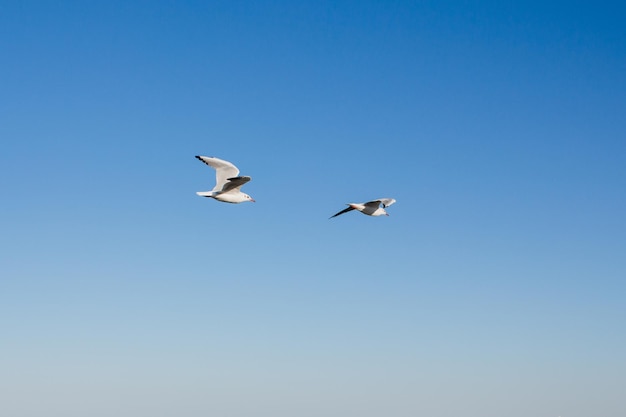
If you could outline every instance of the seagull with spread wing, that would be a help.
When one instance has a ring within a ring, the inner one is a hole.
[[[397,200],[390,198],[383,198],[381,199],[374,200],[364,203],[350,203],[347,208],[337,213],[330,217],[331,218],[335,217],[353,210],[357,210],[364,214],[372,216],[383,216],[381,215],[389,216],[385,209],[387,207],[395,203]]]
[[[203,197],[208,197],[222,202],[233,203],[240,203],[248,201],[255,202],[254,199],[240,190],[243,185],[252,179],[248,176],[239,176],[239,170],[235,165],[230,162],[213,157],[201,156],[195,156],[202,162],[216,170],[216,184],[212,191],[198,192],[196,194]]]

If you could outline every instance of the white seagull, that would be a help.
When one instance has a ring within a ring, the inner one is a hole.
[[[246,194],[240,191],[240,187],[252,179],[248,176],[239,176],[239,169],[233,164],[227,161],[215,157],[199,156],[194,156],[198,159],[216,170],[216,184],[212,191],[198,192],[196,194],[203,197],[210,197],[222,202],[233,203],[240,203],[248,201],[255,202],[253,198]]]
[[[395,203],[397,200],[390,198],[384,198],[380,199],[374,200],[364,203],[352,203],[348,204],[349,207],[337,213],[330,217],[332,218],[356,209],[357,210],[364,214],[372,216],[381,216],[383,215],[388,216],[388,214],[385,210],[385,208]]]

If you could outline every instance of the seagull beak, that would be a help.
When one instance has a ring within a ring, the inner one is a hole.
[[[384,214],[387,216],[389,216],[389,214],[387,213]]]
[[[249,200],[252,202],[257,202],[252,198]]]

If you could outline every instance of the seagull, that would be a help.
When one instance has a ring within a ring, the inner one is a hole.
[[[198,159],[216,170],[216,184],[212,191],[198,192],[196,194],[203,197],[209,197],[222,202],[233,203],[240,203],[248,201],[255,202],[253,198],[246,194],[240,191],[240,188],[252,178],[248,176],[239,176],[239,170],[235,165],[230,162],[213,157],[201,156],[194,156]]]
[[[395,203],[397,200],[390,198],[384,198],[380,199],[374,200],[364,203],[352,203],[348,204],[349,207],[333,215],[329,219],[340,215],[356,209],[357,210],[364,214],[372,216],[381,216],[383,215],[388,216],[388,214],[385,210],[385,208]]]

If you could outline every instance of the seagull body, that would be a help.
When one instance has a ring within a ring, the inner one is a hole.
[[[337,213],[330,217],[331,218],[335,217],[353,210],[357,210],[362,213],[371,216],[383,216],[381,215],[389,216],[385,209],[387,207],[395,203],[397,200],[390,198],[384,198],[370,201],[365,203],[350,203],[347,208]]]
[[[233,164],[227,161],[215,157],[199,156],[195,157],[216,170],[216,184],[212,191],[199,192],[195,193],[200,196],[212,198],[222,202],[233,203],[240,203],[248,201],[255,202],[254,199],[240,190],[243,185],[252,179],[248,176],[239,176],[239,169]]]

